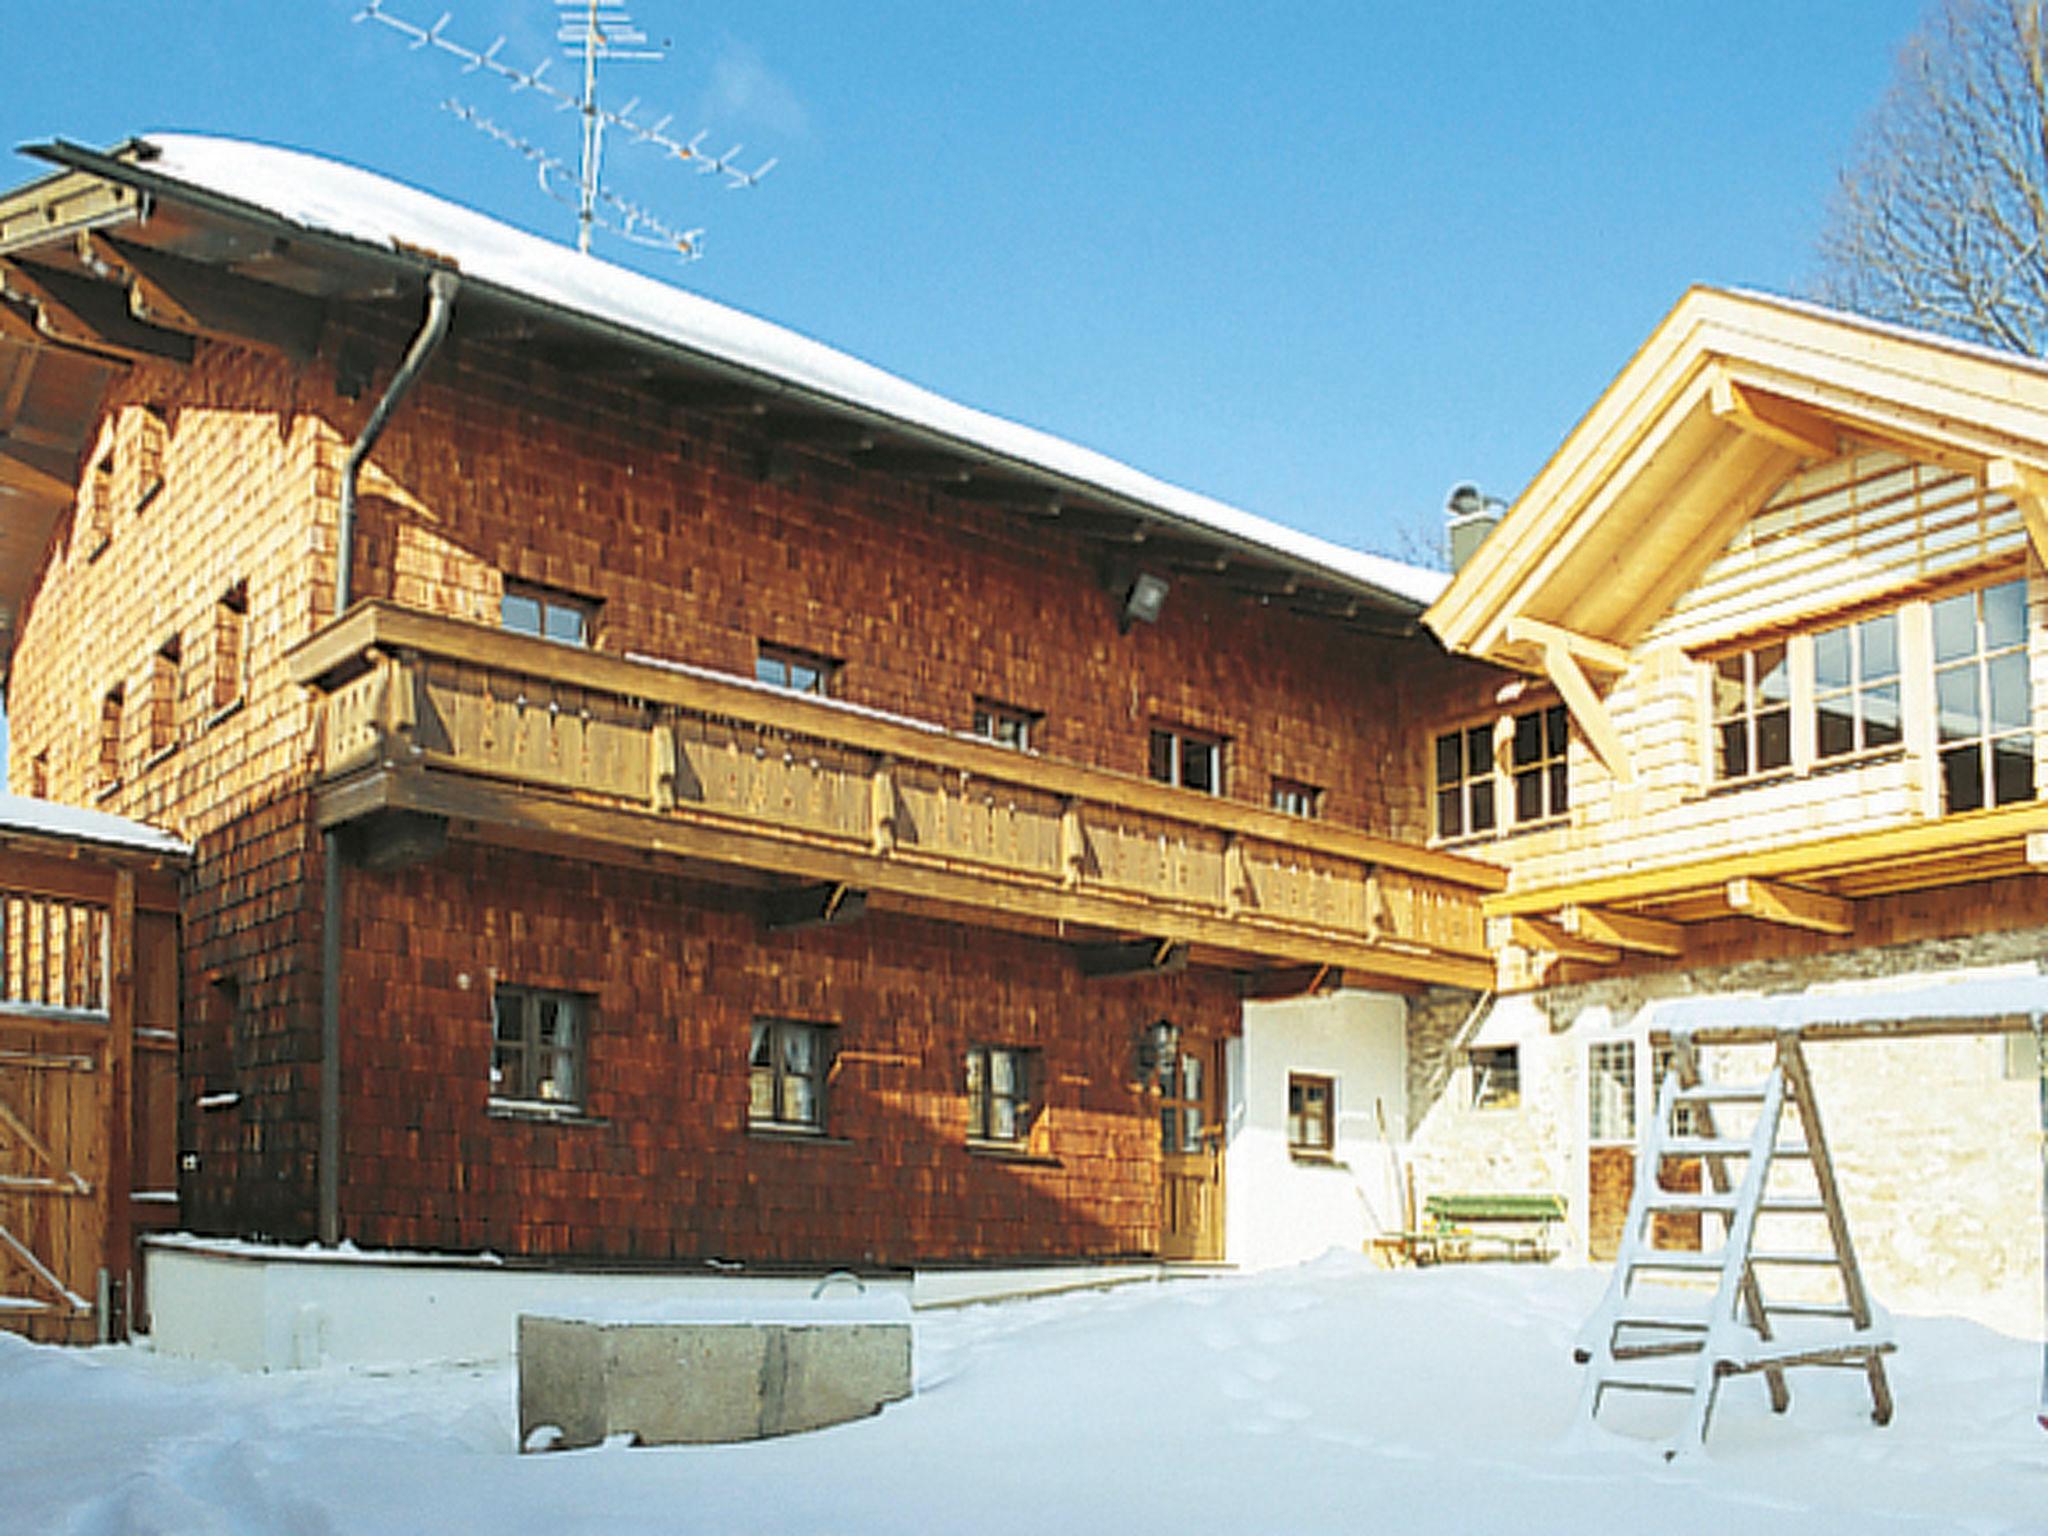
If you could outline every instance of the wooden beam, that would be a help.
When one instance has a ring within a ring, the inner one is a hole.
[[[1342,969],[1329,966],[1300,966],[1251,972],[1242,983],[1242,995],[1248,1001],[1270,1001],[1325,994],[1339,990],[1344,986],[1345,974]]]
[[[1188,962],[1188,944],[1165,939],[1142,939],[1133,941],[1077,946],[1074,954],[1082,975],[1088,979],[1111,980],[1147,976],[1175,974],[1185,970]]]
[[[1063,510],[1064,500],[1059,494],[1043,487],[1009,480],[984,479],[978,475],[954,493],[962,499],[1036,517],[1057,518]]]
[[[132,869],[117,870],[108,944],[109,986],[109,1026],[106,1044],[107,1076],[105,1084],[106,1160],[102,1189],[105,1245],[102,1262],[118,1290],[121,1315],[125,1317],[132,1289],[133,1102],[134,1052],[137,997],[136,879]],[[110,1317],[101,1319],[102,1334],[109,1339],[122,1339],[127,1331]]]
[[[1558,925],[1534,917],[1513,916],[1504,918],[1489,918],[1485,924],[1488,948],[1497,951],[1512,945],[1532,952],[1552,954],[1560,958],[1602,965],[1615,963],[1620,957],[1620,949],[1571,934]]]
[[[302,363],[315,357],[325,320],[324,306],[316,299],[103,234],[85,234],[78,240],[83,255],[97,268],[121,275],[129,284],[128,307],[133,317],[145,324],[274,350]]]
[[[786,932],[824,926],[836,926],[851,923],[866,915],[867,894],[844,883],[827,882],[767,892],[760,900],[760,917],[763,928],[771,932]]]
[[[1542,621],[1519,615],[1508,618],[1505,634],[1509,643],[1534,645],[1538,650],[1553,644],[1560,645],[1583,665],[1614,674],[1624,673],[1630,665],[1630,656],[1625,648]]]
[[[1572,905],[1562,908],[1557,915],[1557,924],[1566,933],[1587,942],[1628,951],[1674,957],[1682,954],[1684,949],[1684,930],[1681,924],[1600,908]]]
[[[787,444],[817,451],[864,454],[876,448],[877,442],[873,428],[833,417],[769,413],[762,419],[761,430],[770,437]]]
[[[1725,893],[1730,908],[1760,921],[1840,935],[1850,934],[1854,928],[1854,903],[1843,898],[1799,887],[1747,877],[1738,877],[1727,882]]]
[[[972,479],[974,465],[961,454],[940,450],[906,447],[876,447],[862,459],[862,467],[905,478],[941,483],[965,483]]]
[[[1604,703],[1588,681],[1573,653],[1559,640],[1550,640],[1541,647],[1544,669],[1591,747],[1620,786],[1634,782],[1634,773],[1624,745]]]
[[[768,411],[768,399],[762,390],[745,384],[670,376],[650,379],[644,387],[655,397],[674,407],[711,414],[727,414],[741,416],[762,416]]]
[[[34,306],[38,329],[45,337],[60,343],[133,358],[160,358],[188,364],[195,354],[191,336],[141,323],[129,312],[126,294],[120,287],[21,262],[0,260],[0,287],[10,297]]]
[[[1807,406],[1738,383],[1723,373],[1715,378],[1710,390],[1710,408],[1715,417],[1736,429],[1792,451],[1811,461],[1835,458],[1841,450],[1841,431],[1831,419]]]
[[[2037,559],[2048,564],[2048,470],[2008,458],[1993,459],[1987,466],[1983,478],[1987,490],[2008,496],[2022,513],[2029,540]]]
[[[71,455],[23,442],[15,434],[0,435],[0,476],[0,480],[37,494],[61,501],[69,501],[77,492],[75,459]]]

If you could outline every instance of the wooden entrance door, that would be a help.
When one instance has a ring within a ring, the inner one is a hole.
[[[1161,1153],[1161,1258],[1179,1261],[1220,1262],[1224,1252],[1221,1045],[1185,1036],[1176,1025],[1156,1026],[1153,1086],[1156,1093]]]

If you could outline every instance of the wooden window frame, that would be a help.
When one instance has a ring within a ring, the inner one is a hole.
[[[757,641],[754,669],[755,681],[783,691],[819,697],[837,697],[844,662],[818,653],[765,641]]]
[[[749,1131],[823,1136],[829,1120],[830,1079],[836,1051],[836,1026],[813,1021],[763,1017],[754,1019],[750,1027],[749,1062],[750,1093],[747,1120]],[[806,1070],[791,1070],[785,1044],[798,1040],[808,1041],[809,1062]],[[808,1114],[792,1107],[792,1084],[808,1085]]]
[[[1444,842],[1496,837],[1501,831],[1499,774],[1495,751],[1498,717],[1489,717],[1484,722],[1463,724],[1433,736],[1430,769],[1435,839]],[[1450,807],[1456,807],[1455,819],[1445,814]]]
[[[1036,738],[1045,718],[1043,713],[1004,703],[987,697],[978,696],[973,700],[972,735],[981,740],[1028,754],[1036,749]]]
[[[1569,812],[1570,713],[1563,702],[1553,702],[1507,716],[1507,776],[1513,823],[1518,829],[1563,819]],[[1533,802],[1534,810],[1524,811],[1525,800]]]
[[[1586,1047],[1586,1137],[1588,1145],[1634,1145],[1638,1132],[1637,1083],[1640,1068],[1638,1039],[1634,1037],[1589,1042]],[[1613,1084],[1612,1093],[1602,1096],[1602,1084]]]
[[[494,1105],[559,1114],[578,1114],[586,1108],[588,1043],[596,1015],[596,998],[590,993],[499,982],[492,991],[492,1044],[489,1101]],[[542,1025],[551,1004],[558,1022],[566,1011],[570,1025],[566,1042],[559,1027],[551,1040]],[[516,1034],[508,1033],[508,1013],[516,1013]],[[559,1085],[564,1074],[569,1078],[566,1092]]]
[[[1810,725],[1813,765],[1828,766],[1904,750],[1906,665],[1903,610],[1894,608],[1814,629],[1807,641],[1805,665],[1811,672],[1810,705],[1804,712]],[[1845,654],[1840,683],[1823,679],[1823,648],[1836,636],[1841,636]],[[1870,654],[1880,625],[1890,628],[1891,667],[1887,673]],[[1845,745],[1830,747],[1827,738],[1830,719],[1846,720],[1849,738]],[[1888,691],[1892,718],[1888,727],[1884,724],[1882,699]],[[1799,684],[1795,674],[1792,685],[1796,698]]]
[[[1563,701],[1548,699],[1432,734],[1429,769],[1434,843],[1456,843],[1493,839],[1562,822],[1570,810],[1571,718]],[[1456,773],[1449,772],[1452,753],[1456,755]]]
[[[1288,1076],[1287,1141],[1290,1156],[1297,1160],[1333,1162],[1336,1155],[1336,1115],[1337,1081],[1333,1075],[1291,1072]]]
[[[500,602],[499,625],[503,630],[579,649],[596,650],[598,622],[602,607],[599,600],[508,577],[503,580]],[[515,605],[532,605],[533,627],[514,621]],[[575,620],[575,635],[555,632],[557,619]]]
[[[1935,717],[1935,775],[1940,788],[1942,815],[1953,815],[2038,799],[2038,772],[2034,760],[2031,618],[2027,577],[2021,573],[1937,598],[1930,603],[1930,663]],[[1992,593],[2017,589],[2021,614],[2017,637],[1992,642],[1987,601]],[[1976,718],[1975,730],[1948,735],[1950,706],[1943,702],[1944,679],[1968,679]],[[1971,647],[1943,658],[1941,632],[1943,610],[1961,602],[1970,604]],[[2018,727],[2000,727],[1995,716],[2000,671],[2011,676],[2015,662],[2021,695]],[[2016,743],[2021,749],[2005,760],[2025,764],[2024,793],[2005,793],[1998,770],[2002,748]],[[1976,775],[1975,803],[1959,804],[1957,767],[1968,760]]]
[[[1169,723],[1156,723],[1151,726],[1148,741],[1148,775],[1153,781],[1197,793],[1220,797],[1225,794],[1227,739],[1220,736]],[[1190,769],[1203,755],[1207,758],[1211,782],[1206,786],[1190,780]]]
[[[245,581],[230,586],[215,602],[209,679],[211,715],[217,717],[237,707],[243,700],[247,692],[249,611],[248,587]]]
[[[1709,664],[1711,694],[1709,704],[1711,775],[1716,785],[1741,785],[1773,780],[1795,772],[1793,648],[1788,637],[1781,637],[1714,657]],[[1765,691],[1772,677],[1782,676],[1782,697],[1774,697]],[[1774,730],[1782,729],[1782,761],[1764,762],[1767,746],[1775,758],[1780,744]],[[1731,768],[1731,744],[1740,740],[1742,755],[1740,767]],[[1773,651],[1778,659],[1775,668],[1764,664]]]
[[[1042,1107],[1038,1099],[1043,1078],[1040,1052],[1035,1048],[973,1044],[965,1052],[964,1084],[968,1111],[968,1143],[1012,1149],[1026,1145]],[[999,1066],[1007,1070],[1008,1087],[1001,1085]]]

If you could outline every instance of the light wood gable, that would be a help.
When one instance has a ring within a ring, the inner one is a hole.
[[[1424,619],[1450,647],[1550,679],[1575,720],[1569,818],[1522,831],[1493,850],[1511,869],[1509,890],[1486,901],[1494,946],[1594,962],[1627,954],[1683,955],[1685,924],[1729,917],[1852,936],[1860,898],[2033,870],[2048,846],[2048,807],[2034,799],[1952,815],[1945,804],[1932,677],[1931,605],[1952,594],[2037,573],[2048,530],[2048,376],[2041,364],[1783,301],[1697,289],[1677,305]],[[1880,750],[1816,753],[1814,645],[1836,627],[1890,613],[1898,640],[1903,739]],[[1790,661],[1791,762],[1732,781],[1716,764],[1715,662],[1782,642]],[[2033,752],[2048,740],[2041,582],[2027,584]]]

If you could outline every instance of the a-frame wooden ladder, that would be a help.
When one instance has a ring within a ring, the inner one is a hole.
[[[1856,1260],[1799,1036],[1788,1030],[1778,1035],[1771,1069],[1762,1083],[1735,1086],[1706,1081],[1692,1036],[1676,1033],[1652,1124],[1642,1139],[1629,1211],[1606,1297],[1582,1332],[1577,1358],[1588,1367],[1582,1417],[1590,1425],[1610,1392],[1655,1392],[1689,1396],[1689,1414],[1666,1456],[1704,1446],[1721,1383],[1732,1375],[1762,1372],[1776,1413],[1790,1408],[1786,1371],[1795,1366],[1853,1367],[1867,1374],[1876,1423],[1889,1423],[1893,1406],[1882,1357],[1896,1346],[1875,1314]],[[1773,1300],[1764,1282],[1801,1272],[1835,1272],[1840,1295],[1826,1300]],[[1667,1189],[1662,1177],[1674,1160],[1695,1161],[1704,1174],[1696,1191]],[[1821,1240],[1786,1241],[1787,1232],[1809,1233],[1818,1226]]]

